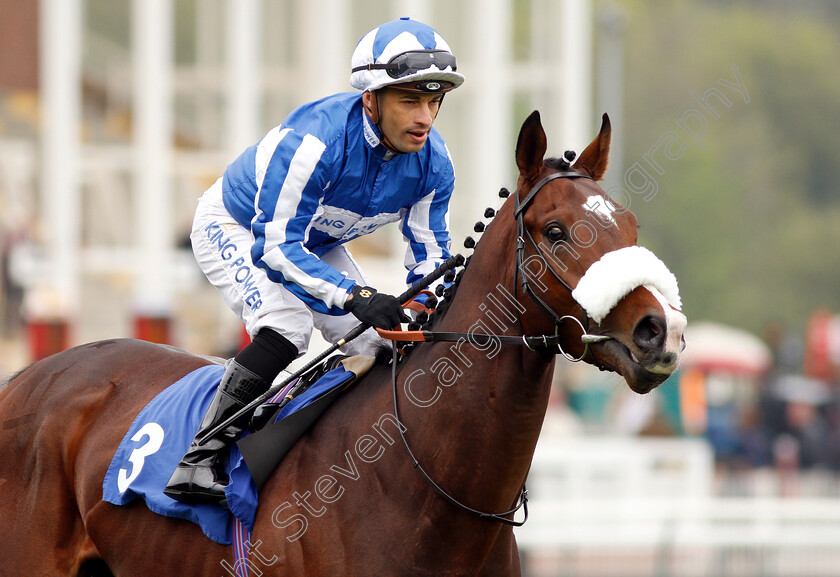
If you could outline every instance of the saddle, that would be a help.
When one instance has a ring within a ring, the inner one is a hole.
[[[340,393],[347,389],[374,365],[373,357],[334,355],[301,376],[302,392],[294,399],[281,407],[282,395],[258,407],[251,420],[251,427],[255,432],[239,440],[236,444],[244,459],[256,487],[260,489],[281,460],[297,441],[330,405]],[[306,400],[296,404],[305,396]]]
[[[285,398],[282,391],[276,397],[261,405],[254,412],[250,421],[250,430],[256,432],[262,429],[276,418],[281,409],[282,401]],[[323,362],[302,375],[296,382],[294,386],[299,387],[301,391],[307,390],[319,379],[328,372],[338,367],[343,360],[350,358],[348,355],[337,354],[328,358]]]
[[[162,515],[190,520],[200,526],[205,535],[219,543],[232,543],[232,521],[234,517],[248,530],[252,530],[258,504],[258,492],[285,455],[334,400],[373,365],[374,358],[359,356],[347,358],[338,355],[328,359],[303,375],[304,386],[295,389],[297,395],[280,408],[277,399],[265,406],[256,417],[257,430],[245,436],[231,447],[226,469],[230,482],[226,490],[228,509],[209,504],[188,505],[170,498],[162,492],[170,475],[194,437],[196,429],[217,388],[225,367],[217,364],[206,365],[186,375],[159,393],[135,418],[119,445],[103,480],[103,500],[116,505],[125,505],[137,499],[143,499],[150,510]],[[290,392],[282,391],[281,399]]]

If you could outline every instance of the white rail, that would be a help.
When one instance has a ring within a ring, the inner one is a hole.
[[[677,577],[747,575],[804,577],[837,576],[840,565],[840,500],[830,496],[808,497],[722,497],[713,495],[714,468],[711,452],[702,440],[680,439],[671,440],[570,438],[554,441],[540,441],[529,480],[531,517],[525,526],[515,529],[527,576],[560,575],[571,577],[629,577],[638,576]]]

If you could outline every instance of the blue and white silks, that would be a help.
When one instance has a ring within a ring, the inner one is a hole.
[[[390,222],[401,221],[401,230],[408,244],[405,262],[408,284],[426,275],[450,256],[448,205],[454,186],[454,168],[444,141],[433,128],[423,149],[415,153],[394,155],[382,144],[377,131],[364,114],[361,93],[341,93],[302,106],[229,165],[223,177],[223,203],[232,216],[255,235],[252,258],[273,281],[281,283],[315,311],[327,314],[346,314],[342,306],[355,283],[317,258],[336,246],[373,231]]]

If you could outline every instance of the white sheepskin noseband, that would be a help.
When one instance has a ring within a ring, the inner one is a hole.
[[[591,265],[572,292],[572,296],[595,322],[600,323],[620,300],[638,286],[649,286],[655,288],[664,296],[668,303],[676,308],[681,310],[681,302],[676,278],[661,260],[646,248],[639,246],[630,246],[604,254],[600,260]]]

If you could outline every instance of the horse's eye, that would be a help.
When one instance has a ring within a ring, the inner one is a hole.
[[[565,234],[562,228],[556,224],[553,224],[546,228],[545,234],[546,238],[553,243],[561,241],[565,239]]]

